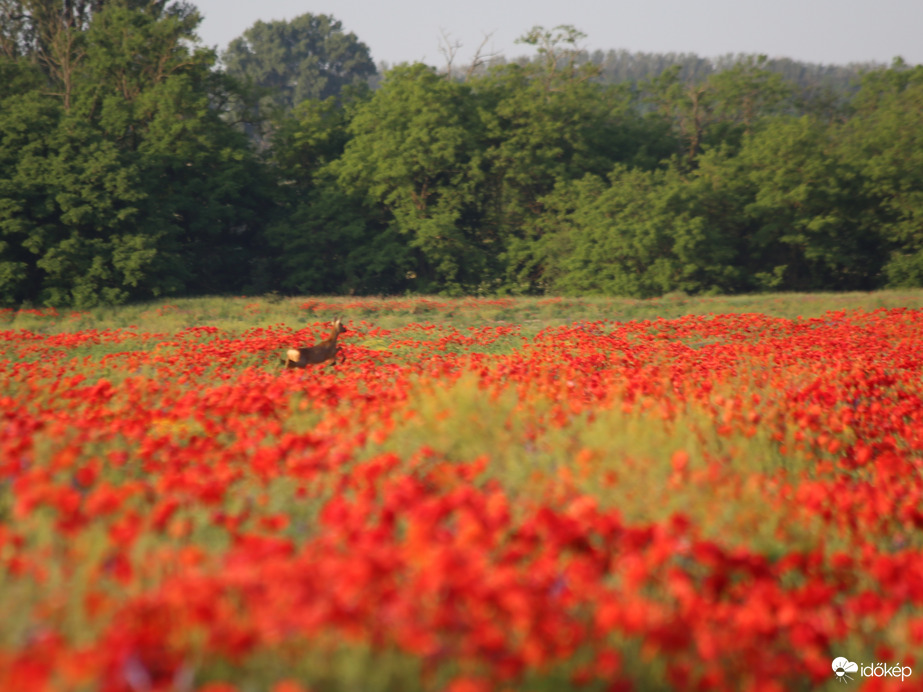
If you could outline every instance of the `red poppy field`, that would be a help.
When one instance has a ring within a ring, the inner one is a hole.
[[[34,310],[25,329],[7,313],[0,345],[0,690],[132,692],[162,690],[214,692],[580,690],[813,690],[849,686],[869,690],[923,689],[923,309],[836,310],[803,319],[749,313],[619,321],[617,314],[546,325],[509,319],[460,325],[468,308],[517,309],[514,302],[405,300],[374,302],[301,300],[284,322],[237,329],[173,318],[162,331],[156,318],[179,308],[152,308],[150,324],[88,327],[85,316]],[[339,338],[346,360],[336,367],[281,368],[285,348],[319,341],[339,313],[350,330]],[[263,304],[239,299],[235,308],[258,323]],[[859,665],[842,677],[830,665],[839,656]],[[397,309],[410,311],[396,323],[379,317]]]

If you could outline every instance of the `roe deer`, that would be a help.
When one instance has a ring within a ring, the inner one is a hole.
[[[337,343],[338,336],[342,333],[348,331],[339,317],[333,322],[333,330],[327,339],[313,346],[288,349],[285,363],[287,368],[304,368],[310,364],[319,364],[331,359],[335,366],[337,357],[342,352]]]

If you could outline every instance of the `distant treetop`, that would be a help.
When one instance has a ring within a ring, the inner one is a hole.
[[[340,21],[329,15],[306,13],[288,21],[257,22],[230,43],[222,58],[228,74],[263,90],[265,104],[287,111],[306,99],[322,100],[337,95],[348,85],[365,82],[378,73],[367,48],[352,32],[345,32]]]

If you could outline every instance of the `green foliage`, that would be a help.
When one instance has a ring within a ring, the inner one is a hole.
[[[559,180],[571,179],[585,172],[601,172],[608,168],[605,153],[592,146],[607,135],[607,107],[612,105],[598,97],[599,86],[579,77],[572,80],[558,73],[544,74],[514,65],[494,72],[486,79],[482,96],[485,102],[483,113],[489,144],[486,154],[493,183],[498,189],[499,203],[497,224],[515,228],[525,223],[539,210],[538,199],[552,189]]]
[[[349,126],[351,138],[333,169],[346,193],[363,198],[368,204],[381,209],[384,226],[393,238],[404,236],[415,260],[405,275],[410,285],[422,290],[466,291],[475,285],[488,268],[489,255],[486,249],[493,239],[480,222],[480,173],[481,127],[469,87],[440,77],[431,69],[420,64],[396,68],[388,73],[384,85],[370,100],[358,106]]]
[[[855,169],[843,160],[838,149],[837,131],[807,117],[797,119],[775,118],[758,133],[746,139],[732,166],[748,188],[749,199],[744,211],[750,228],[746,264],[783,278],[781,285],[790,290],[805,290],[870,288],[874,285],[883,259],[875,229],[865,226],[869,204],[863,197]]]
[[[43,76],[36,66],[25,60],[0,57],[0,99],[5,99],[11,96],[24,94],[38,89],[43,86]]]
[[[398,268],[406,262],[404,248],[386,228],[377,233],[371,228],[361,200],[345,195],[334,185],[328,183],[310,191],[294,208],[268,229],[269,240],[279,253],[279,264],[282,270],[281,286],[286,290],[301,294],[315,294],[329,291],[331,287],[341,287],[342,292],[377,293],[394,293],[403,283],[402,278],[394,275]]]
[[[846,148],[851,161],[859,170],[864,190],[879,211],[876,220],[877,228],[890,252],[884,271],[890,286],[923,286],[923,65],[910,69],[898,59],[891,69],[874,71],[866,74],[855,102],[857,113],[846,125]]]
[[[27,299],[55,305],[71,304],[81,307],[182,291],[224,291],[242,286],[249,272],[250,252],[259,228],[258,209],[266,193],[259,190],[264,175],[248,151],[245,138],[223,122],[211,103],[221,84],[211,72],[213,52],[188,46],[200,16],[186,5],[114,3],[95,13],[81,40],[81,58],[66,94],[47,95],[21,63],[4,62],[3,71],[17,73],[20,90],[5,97],[0,122],[0,240],[0,299],[8,303]]]
[[[780,111],[792,103],[793,87],[782,79],[781,75],[767,69],[768,58],[763,55],[756,58],[751,57],[709,78],[708,83],[713,92],[718,116],[722,119],[741,126],[746,134],[751,133],[759,120]]]
[[[534,27],[519,40],[535,58],[469,70],[463,82],[421,64],[390,69],[374,92],[367,86],[375,71],[366,46],[331,16],[306,14],[288,22],[259,22],[228,47],[225,72],[216,68],[216,55],[196,42],[199,15],[190,4],[165,0],[0,0],[4,21],[0,31],[0,303],[94,306],[176,294],[283,291],[300,293],[597,294],[632,296],[780,290],[869,290],[883,286],[923,286],[923,65],[870,69],[856,90],[844,86],[845,73],[743,55],[705,63],[687,56],[650,56],[588,55],[579,46],[584,35],[573,26]],[[619,69],[631,81],[613,84]]]
[[[676,170],[646,171],[617,166],[609,176],[608,185],[595,176],[561,186],[546,199],[552,220],[558,220],[558,225],[543,232],[540,243],[545,264],[548,268],[548,291],[569,294],[601,294],[649,297],[675,291],[690,293],[713,292],[727,289],[733,272],[730,262],[734,253],[704,220],[690,212],[690,189]]]
[[[125,302],[131,289],[142,287],[148,295],[157,295],[165,288],[158,270],[162,268],[157,260],[158,229],[151,227],[141,214],[145,196],[138,183],[141,173],[138,167],[127,162],[115,144],[81,122],[65,118],[51,140],[53,153],[33,161],[32,176],[43,183],[45,194],[54,197],[44,224],[51,230],[39,239],[34,234],[30,249],[37,254],[36,267],[44,273],[40,301],[50,305],[73,304],[79,308],[102,302]]]
[[[257,22],[229,44],[223,58],[228,73],[236,79],[257,86],[262,94],[261,104],[266,110],[286,112],[307,99],[318,100],[338,96],[345,87],[364,83],[377,72],[367,47],[352,33],[345,33],[340,22],[330,15],[305,13],[289,21]]]
[[[278,121],[272,137],[271,159],[285,178],[285,184],[299,187],[310,185],[315,175],[325,166],[341,156],[346,143],[350,137],[347,129],[351,115],[345,106],[332,96],[324,100],[306,100],[297,105],[289,116]]]
[[[766,69],[766,56],[739,62],[726,70],[715,73],[700,81],[689,81],[682,78],[681,65],[674,65],[641,85],[645,99],[655,110],[655,116],[671,123],[679,145],[677,152],[685,156],[686,164],[691,164],[704,149],[720,146],[738,146],[742,135],[751,133],[760,119],[784,109],[793,103],[794,89],[777,74]]]
[[[280,271],[279,288],[299,293],[351,292],[370,293],[391,293],[399,290],[406,284],[405,273],[412,267],[406,245],[383,222],[362,196],[350,192],[339,185],[331,164],[339,160],[350,137],[348,126],[354,111],[364,103],[365,95],[354,92],[346,103],[331,97],[323,101],[304,101],[295,108],[290,116],[279,121],[272,138],[272,161],[280,183],[276,193],[278,205],[271,224],[267,228],[266,237],[274,252],[273,262]]]
[[[55,230],[45,217],[49,202],[40,181],[35,174],[36,163],[51,154],[51,135],[56,131],[59,112],[54,100],[27,86],[18,93],[11,93],[0,101],[0,300],[5,304],[14,304],[34,297],[38,281],[35,256],[41,249],[43,238]],[[22,73],[19,63],[6,62],[0,59],[3,73]]]

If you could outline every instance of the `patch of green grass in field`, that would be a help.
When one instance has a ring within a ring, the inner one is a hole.
[[[33,311],[0,313],[0,329],[26,330],[48,334],[110,328],[130,328],[149,333],[172,333],[191,326],[214,326],[230,334],[239,334],[251,328],[286,325],[296,330],[309,325],[323,325],[340,315],[346,323],[364,321],[386,329],[400,328],[412,323],[434,323],[457,327],[521,324],[526,336],[543,328],[583,321],[612,320],[621,322],[660,318],[667,319],[690,315],[758,313],[785,318],[814,317],[836,310],[874,310],[878,308],[923,308],[923,288],[871,292],[833,293],[790,293],[693,297],[677,294],[647,300],[605,297],[562,298],[550,297],[529,297],[486,299],[459,299],[425,296],[401,297],[288,297],[213,297],[179,298],[120,306],[100,307],[80,312],[60,310],[56,316],[38,315]]]

